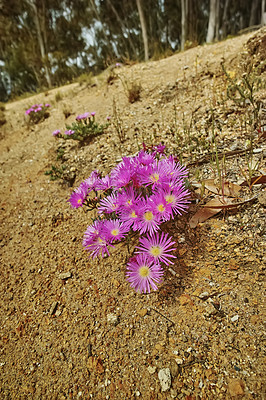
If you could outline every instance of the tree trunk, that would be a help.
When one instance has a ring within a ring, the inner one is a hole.
[[[228,28],[228,22],[227,17],[229,4],[230,0],[226,0],[224,7],[222,21],[221,33],[221,37],[222,39],[226,37],[227,36]]]
[[[51,80],[48,68],[46,62],[46,57],[44,44],[41,32],[40,21],[39,22],[37,7],[34,1],[35,0],[28,0],[27,2],[31,7],[33,11],[33,17],[37,33],[37,37],[39,45],[41,56],[45,71],[45,77],[47,82],[48,88],[52,88]]]
[[[215,34],[216,20],[216,0],[210,0],[210,4],[209,19],[207,35],[206,40],[207,43],[210,43],[214,41]]]
[[[148,46],[148,39],[146,25],[145,17],[143,11],[142,4],[142,0],[136,0],[138,10],[140,21],[142,33],[144,48],[144,55],[145,61],[148,61],[149,57]]]
[[[219,31],[220,25],[219,27],[220,13],[220,0],[217,0],[216,3],[216,14],[215,18],[216,22],[215,33],[215,39],[218,40],[219,40],[220,33]]]
[[[187,38],[187,25],[188,7],[188,0],[181,0],[181,50],[183,51],[185,47],[185,45]]]
[[[266,25],[266,15],[265,4],[265,0],[262,0],[261,9],[261,23],[262,25]]]
[[[253,0],[252,3],[251,9],[250,13],[249,26],[253,26],[258,24],[259,22],[257,18],[257,12],[259,4],[259,0]]]
[[[122,31],[123,39],[125,41],[125,45],[127,40],[130,45],[133,52],[135,58],[137,58],[137,53],[136,48],[132,40],[131,41],[130,33],[127,34],[127,39],[124,39],[123,30],[127,31],[127,29],[125,25],[121,19],[118,13],[111,0],[107,0],[108,3],[113,12],[116,17],[117,20],[121,27]]]

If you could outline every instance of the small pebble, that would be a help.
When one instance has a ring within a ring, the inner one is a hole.
[[[233,322],[234,322],[238,321],[239,317],[239,315],[236,315],[232,317],[231,320]]]
[[[154,367],[150,366],[147,368],[149,373],[151,374],[155,373],[156,369],[156,366],[152,366]]]
[[[205,291],[206,292],[201,292],[203,293],[199,294],[199,298],[201,299],[208,298],[209,294],[209,292]]]
[[[110,313],[111,314],[107,314],[107,322],[113,325],[117,325],[119,321],[118,320],[118,316],[116,314]]]
[[[65,273],[60,273],[59,275],[59,279],[65,280],[72,277],[72,273],[70,272],[63,272]]]
[[[50,315],[53,315],[55,312],[57,308],[58,304],[58,302],[56,301],[54,301],[51,306],[50,311],[49,310]]]
[[[169,368],[164,368],[160,370],[159,369],[158,376],[160,383],[161,387],[161,391],[164,392],[170,389],[171,385],[171,373]]]

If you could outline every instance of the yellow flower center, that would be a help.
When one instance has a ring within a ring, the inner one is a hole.
[[[153,218],[153,213],[150,211],[148,211],[144,213],[144,219],[147,221],[151,221]]]
[[[167,195],[166,194],[165,199],[168,204],[170,203],[173,203],[175,199],[176,198],[172,195]]]
[[[161,254],[162,250],[159,246],[152,246],[150,250],[151,255],[153,255],[155,257],[159,256]]]
[[[98,243],[102,243],[103,241],[99,236],[98,239]]]
[[[157,182],[159,179],[159,174],[157,173],[155,173],[151,175],[150,178],[152,182]]]
[[[127,199],[127,204],[130,205],[132,205],[132,200],[130,198],[128,201]]]
[[[163,204],[159,204],[157,207],[158,211],[161,212],[165,211],[165,208]]]
[[[130,215],[132,218],[136,218],[137,216],[135,212],[136,211],[132,211]]]
[[[119,234],[119,230],[117,229],[113,229],[111,232],[111,233],[113,236],[117,236]]]
[[[143,266],[139,269],[139,273],[140,277],[143,277],[144,278],[149,276],[150,274],[150,270],[147,266]]]
[[[82,199],[80,199],[82,198],[78,199],[77,203],[80,204],[82,203]]]

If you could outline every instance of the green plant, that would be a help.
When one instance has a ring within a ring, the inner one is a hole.
[[[0,102],[0,126],[4,125],[7,121],[5,117],[5,106],[4,104]]]
[[[128,101],[131,103],[133,103],[140,100],[140,95],[142,88],[140,84],[135,82],[131,82],[128,86],[127,84]]]
[[[58,102],[62,100],[63,98],[63,96],[61,92],[59,91],[58,91],[55,96],[55,101]]]
[[[239,165],[239,167],[240,171],[247,183],[250,190],[251,190],[256,181],[251,180],[257,174],[255,174],[258,170],[262,161],[259,158],[258,160],[254,160],[253,153],[253,149],[252,142],[248,152],[245,153],[245,160],[246,166],[247,167],[243,168]]]
[[[85,84],[88,86],[92,84],[92,81],[93,75],[90,71],[89,73],[84,73],[80,75],[77,79],[77,81],[81,87],[84,83]]]
[[[121,120],[117,111],[117,109],[115,99],[113,99],[113,115],[112,122],[114,126],[118,136],[121,143],[125,140],[125,132],[123,127],[122,124]]]
[[[49,115],[48,109],[50,106],[51,105],[47,103],[45,104],[36,104],[32,106],[28,109],[25,112],[29,119],[29,122],[35,123],[36,124],[49,117],[50,113]]]
[[[234,72],[227,71],[223,62],[222,62],[221,66],[224,73],[226,77],[228,83],[227,88],[227,97],[235,102],[238,106],[245,107],[251,105],[253,110],[255,123],[257,120],[260,108],[260,104],[254,96],[255,92],[261,87],[262,83],[259,73],[259,68],[263,68],[261,64],[259,67],[255,67],[251,64],[252,65],[247,66],[246,70],[240,78],[236,77]]]
[[[64,165],[63,165],[59,168],[56,166],[52,165],[50,170],[45,171],[45,175],[46,175],[50,176],[50,180],[53,181],[60,179],[63,179],[64,173],[67,167]]]
[[[62,134],[60,130],[56,130],[53,132],[53,136],[67,140],[72,139],[70,140],[75,140],[81,143],[81,144],[85,144],[89,142],[93,137],[103,134],[105,130],[109,125],[109,123],[104,124],[100,124],[95,121],[95,112],[89,113],[87,112],[77,116],[75,121],[70,125],[66,125],[66,130]]]

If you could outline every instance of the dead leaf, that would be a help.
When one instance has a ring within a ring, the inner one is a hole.
[[[217,183],[217,179],[207,179],[203,181],[202,182],[202,183],[206,189],[216,194],[223,195],[231,197],[239,197],[239,193],[242,188],[241,186],[231,182],[227,181],[222,184],[222,189],[218,186],[220,186],[218,181]]]
[[[247,200],[239,202],[233,202],[233,200],[229,198],[225,197],[217,197],[211,200],[200,209],[198,210],[194,216],[190,219],[189,224],[190,228],[194,228],[198,225],[197,224],[205,221],[211,217],[218,213],[223,209],[232,208],[236,208],[248,202],[255,200],[258,196],[259,195],[255,195],[255,196]]]
[[[241,183],[241,186],[252,186],[256,184],[265,184],[266,182],[266,175],[259,175],[261,176],[252,177],[249,183],[247,180]]]
[[[202,208],[198,210],[194,216],[190,219],[189,224],[190,228],[194,228],[198,225],[197,224],[205,221],[218,213],[225,207],[229,207],[235,206],[235,203],[232,203],[232,200],[225,197],[221,200],[218,197],[211,200]]]
[[[189,226],[192,228],[195,228],[198,224],[203,222],[221,211],[221,207],[220,209],[212,209],[204,207],[200,209],[199,209],[190,220],[189,222]],[[206,204],[207,205],[216,205],[216,206],[221,203],[216,201],[218,200],[216,199],[212,199],[211,201]]]
[[[104,369],[102,361],[99,357],[91,356],[88,359],[88,361],[87,366],[90,372],[95,372],[99,374],[100,374],[104,373]]]

